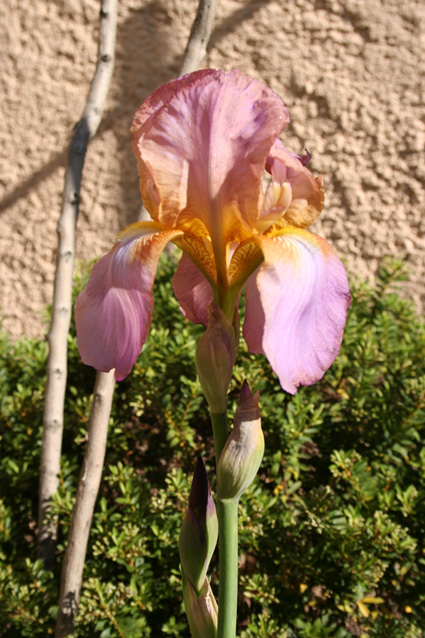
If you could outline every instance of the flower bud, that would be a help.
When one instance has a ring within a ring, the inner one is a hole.
[[[205,580],[199,595],[198,596],[183,572],[183,597],[190,630],[192,638],[217,638],[218,606],[210,586],[207,577]]]
[[[235,413],[233,430],[227,440],[219,459],[217,469],[217,497],[220,501],[238,499],[252,482],[260,466],[264,451],[264,438],[261,427],[261,421],[258,403],[259,393],[252,394],[245,380],[242,388],[239,405]]]
[[[206,398],[208,402],[211,413],[218,414],[226,412],[226,397],[232,374],[236,353],[236,338],[235,329],[227,319],[222,309],[213,302],[208,307],[209,322],[206,331],[199,340],[196,352],[196,366],[199,378]]]
[[[185,574],[195,591],[199,593],[204,584],[208,567],[217,542],[218,534],[218,521],[205,467],[201,457],[198,457],[190,493],[187,511],[182,526],[179,539],[179,549],[182,567]]]

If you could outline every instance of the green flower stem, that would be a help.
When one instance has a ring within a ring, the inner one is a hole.
[[[226,442],[228,436],[227,419],[227,413],[214,414],[210,414],[213,429],[213,433],[215,449],[216,463],[217,464],[223,448]]]
[[[217,506],[217,512],[219,524],[219,583],[218,638],[235,638],[236,634],[238,579],[238,499],[234,500],[218,501]],[[227,422],[227,414],[211,414],[211,418],[213,429],[216,459],[217,463],[228,437]]]
[[[218,616],[218,638],[235,638],[236,634],[237,610],[238,584],[238,505],[239,499],[224,501],[218,501],[217,509],[219,524],[219,593]]]

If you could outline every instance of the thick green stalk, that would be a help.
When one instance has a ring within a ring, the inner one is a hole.
[[[238,500],[217,501],[217,512],[219,524],[219,595],[218,628],[218,638],[235,638],[236,634],[238,579]],[[211,418],[213,429],[216,458],[217,463],[228,437],[227,424],[227,414],[211,414]]]
[[[213,414],[211,413],[210,415],[213,428],[213,433],[215,449],[216,463],[217,464],[223,448],[226,442],[228,436],[227,421],[227,413]]]
[[[217,509],[219,524],[219,583],[218,626],[218,638],[235,638],[236,634],[237,610],[238,584],[238,505],[239,499],[224,501],[218,501]]]

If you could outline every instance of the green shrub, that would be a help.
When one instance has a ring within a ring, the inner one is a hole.
[[[351,637],[420,638],[425,621],[425,451],[421,443],[425,436],[425,326],[410,303],[393,291],[405,278],[400,264],[385,263],[376,287],[354,283],[353,300],[341,353],[323,380],[291,397],[283,393],[265,358],[250,355],[242,343],[229,397],[229,416],[233,414],[243,378],[259,391],[267,451],[257,480],[242,498],[240,508],[240,579],[239,632],[240,638],[346,638]],[[93,522],[85,569],[77,636],[83,638],[189,636],[182,603],[177,542],[197,453],[203,455],[214,487],[213,445],[206,407],[194,369],[194,351],[201,329],[186,322],[171,291],[172,260],[162,259],[155,288],[155,312],[149,338],[132,374],[117,387],[112,413],[103,480]],[[35,535],[46,346],[44,342],[24,340],[14,346],[5,334],[0,335],[0,634],[1,638],[42,637],[54,634],[60,571],[85,442],[85,433],[95,372],[80,363],[74,333],[69,338],[69,369],[61,479],[53,510],[60,516],[56,571],[44,571],[36,558]],[[217,583],[217,558],[212,563],[213,589]]]

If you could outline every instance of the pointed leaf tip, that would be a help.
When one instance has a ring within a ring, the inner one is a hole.
[[[245,379],[244,381],[241,389],[239,401],[239,405],[246,401],[247,400],[251,397],[252,397],[252,392],[248,383]]]

